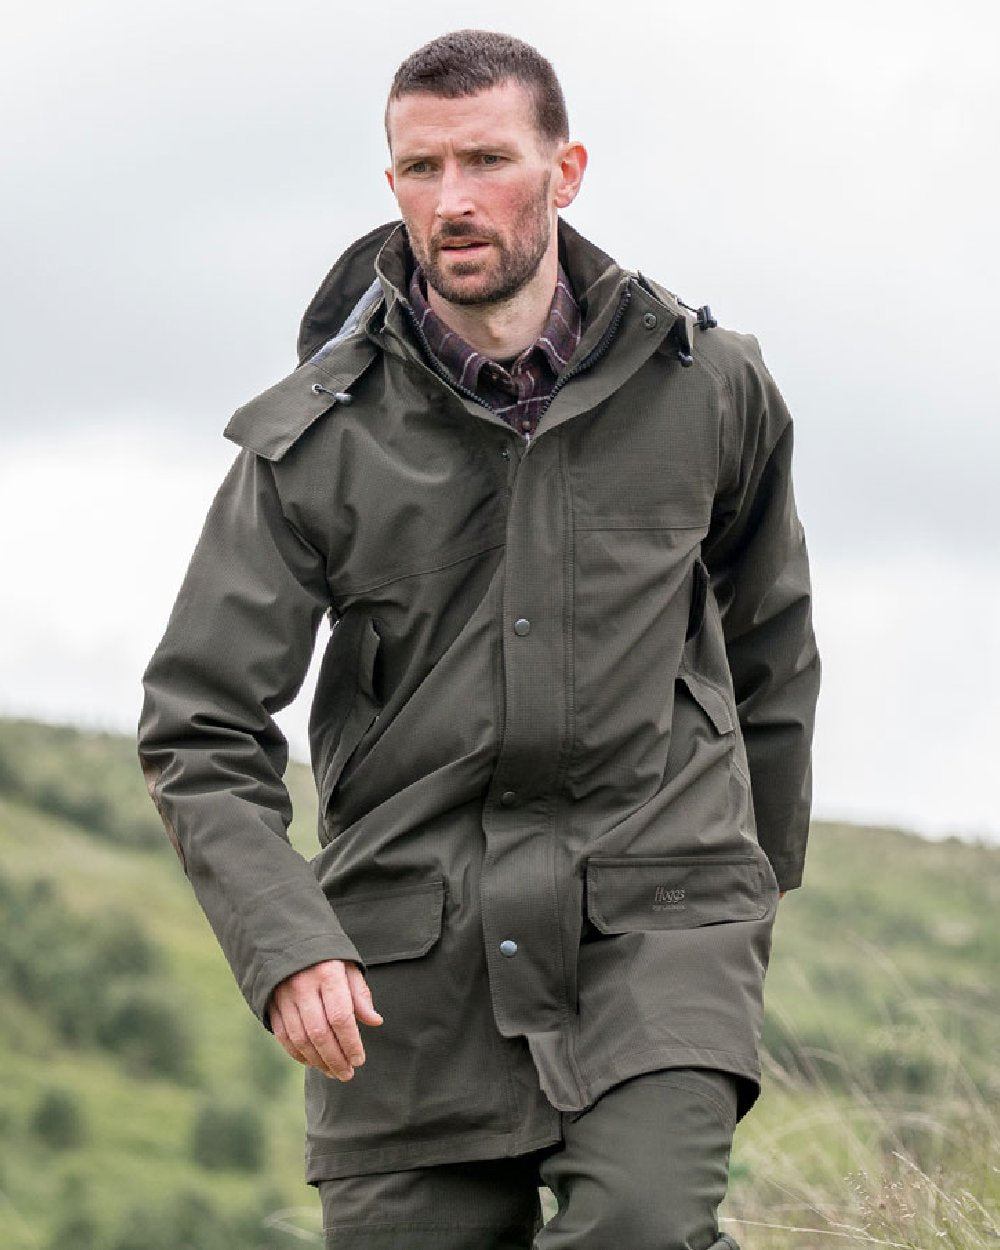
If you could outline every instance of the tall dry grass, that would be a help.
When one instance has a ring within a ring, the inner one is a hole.
[[[791,1065],[763,1055],[765,1092],[760,1106],[738,1131],[730,1196],[724,1208],[723,1227],[747,1250],[853,1250],[880,1246],[908,1250],[975,1250],[1000,1246],[1000,1122],[994,1082],[985,1089],[965,1069],[960,1044],[932,1004],[920,1000],[885,953],[868,946],[863,953],[907,1004],[909,1020],[880,1029],[879,1043],[885,1050],[884,1072],[919,1039],[921,1053],[934,1061],[927,1087],[915,1093],[877,1086],[869,1064],[858,1066],[831,1024],[831,1046],[800,1045]],[[780,1022],[786,1038],[796,1037],[792,1021],[783,1013]],[[884,1016],[899,1019],[898,1007]]]

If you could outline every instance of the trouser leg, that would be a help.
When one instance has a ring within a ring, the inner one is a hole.
[[[609,1091],[587,1112],[564,1121],[562,1146],[547,1154],[540,1164],[541,1179],[554,1193],[560,1209],[534,1240],[534,1250],[611,1250],[615,1247],[644,1250],[739,1250],[734,1241],[718,1231],[717,1209],[725,1195],[732,1138],[736,1122],[736,1083],[729,1074],[697,1069],[677,1069],[637,1077]]]
[[[358,1176],[320,1182],[319,1189],[323,1209],[326,1250],[529,1250],[541,1219],[535,1156],[423,1168],[393,1173]]]
[[[576,1117],[563,1116],[563,1143],[532,1155],[323,1181],[319,1185],[328,1250],[736,1250],[736,1242],[718,1231],[717,1209],[727,1189],[729,1152],[736,1121],[736,1082],[729,1074],[699,1069],[678,1069],[639,1076],[612,1089],[587,1111]],[[557,1199],[559,1211],[541,1232],[537,1186],[547,1184]]]

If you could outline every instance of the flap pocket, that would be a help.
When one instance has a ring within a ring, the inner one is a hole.
[[[719,735],[735,731],[735,718],[729,702],[721,690],[701,677],[697,676],[685,667],[678,671],[678,679],[694,700],[709,718]]]
[[[440,938],[443,917],[444,882],[441,877],[416,885],[407,885],[334,899],[334,909],[338,920],[353,943],[366,966],[417,958],[427,953]]]
[[[691,928],[726,922],[761,919],[766,913],[768,904],[759,863],[752,856],[706,857],[639,857],[591,858],[587,865],[587,909],[589,919],[601,933],[614,934],[635,931]]]

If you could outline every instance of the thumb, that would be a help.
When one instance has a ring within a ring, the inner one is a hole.
[[[350,986],[356,1018],[363,1023],[373,1026],[377,1026],[383,1024],[383,1018],[374,1006],[370,990],[360,970],[352,966],[348,971],[348,981]]]

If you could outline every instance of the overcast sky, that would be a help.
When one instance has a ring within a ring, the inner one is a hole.
[[[1000,107],[1000,4],[979,0],[810,4],[788,0],[638,3],[338,3],[177,0],[8,3],[0,48],[0,230],[4,255],[0,333],[0,542],[0,711],[131,730],[139,708],[139,673],[158,638],[212,493],[234,451],[220,436],[229,412],[289,370],[301,311],[334,257],[356,236],[397,214],[384,180],[383,100],[395,66],[411,49],[462,24],[504,29],[535,43],[553,61],[565,87],[574,134],[591,152],[586,182],[567,218],[626,265],[644,270],[693,304],[710,302],[722,325],[754,332],[797,420],[796,487],[814,565],[817,631],[826,666],[815,757],[817,814],[999,838],[1000,650],[1000,351],[997,340]],[[295,746],[305,746],[302,701],[282,719]]]

